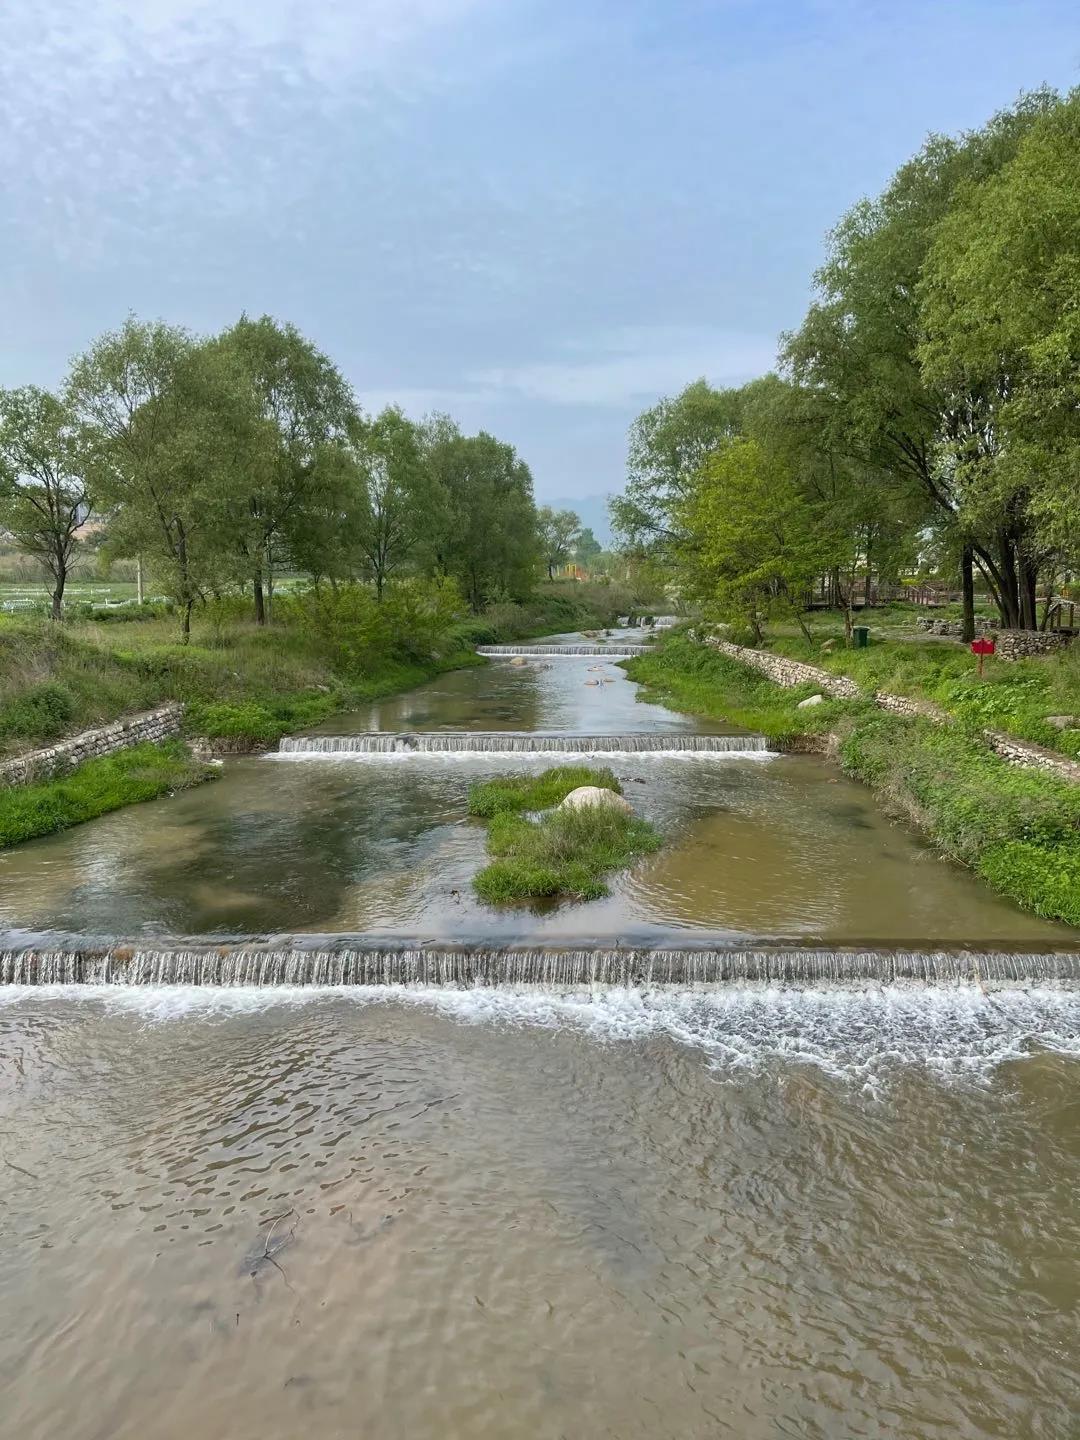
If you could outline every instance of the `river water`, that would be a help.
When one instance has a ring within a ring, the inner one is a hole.
[[[75,987],[0,987],[0,1437],[24,1440],[294,1440],[543,1440],[566,1436],[812,1440],[1068,1440],[1080,1411],[1080,997],[1074,989],[729,986],[709,991]],[[664,825],[671,843],[595,905],[491,916],[467,897],[482,838],[461,816],[469,779],[532,759],[415,755],[236,761],[215,786],[123,812],[0,861],[0,914],[8,925],[115,934],[350,929],[459,939],[672,934],[1061,946],[1069,933],[1016,913],[872,811],[865,795],[817,759],[613,755],[634,804]],[[590,688],[590,662],[463,671],[353,719],[354,730],[557,730],[614,735],[693,724],[637,703],[627,680]]]

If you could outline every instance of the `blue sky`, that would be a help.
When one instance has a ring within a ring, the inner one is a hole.
[[[851,202],[880,188],[929,131],[975,126],[1026,87],[1080,84],[1080,15],[1074,1],[872,0],[138,0],[4,0],[0,29],[0,144],[5,192],[0,227],[5,335],[0,383],[57,383],[70,356],[130,311],[210,331],[246,310],[292,320],[340,363],[367,410],[395,400],[416,416],[437,407],[513,442],[532,467],[541,500],[592,497],[621,488],[627,424],[645,404],[703,374],[715,383],[741,381],[771,364],[778,332],[799,322],[827,229]]]

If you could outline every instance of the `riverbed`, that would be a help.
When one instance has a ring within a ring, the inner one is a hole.
[[[22,1440],[177,1440],[191,1435],[246,1440],[558,1440],[562,1436],[708,1440],[1069,1440],[1079,1408],[1080,992],[1066,985],[732,985],[704,988],[86,985],[0,987],[0,1437]],[[1071,932],[1013,909],[875,810],[868,795],[820,759],[741,751],[680,755],[628,751],[631,734],[723,734],[638,699],[616,665],[587,657],[463,671],[322,728],[333,733],[474,731],[612,736],[606,755],[636,808],[659,823],[669,843],[592,904],[485,910],[468,887],[483,854],[483,831],[464,816],[469,781],[560,757],[426,752],[251,757],[227,763],[217,783],[9,851],[0,861],[0,921],[9,928],[131,937],[347,932],[416,943],[765,943],[1069,947]]]

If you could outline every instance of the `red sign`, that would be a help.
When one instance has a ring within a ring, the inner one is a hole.
[[[981,656],[989,655],[995,653],[995,643],[992,639],[981,637],[971,642],[971,649],[974,654]]]

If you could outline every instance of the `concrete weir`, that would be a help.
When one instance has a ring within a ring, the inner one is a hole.
[[[696,987],[754,984],[786,986],[893,984],[1000,987],[1080,985],[1080,952],[859,948],[800,948],[793,946],[674,948],[593,945],[536,947],[465,945],[367,944],[356,937],[321,937],[306,945],[302,938],[224,943],[193,939],[155,946],[83,943],[74,938],[54,945],[13,948],[0,953],[0,984],[11,986],[306,986],[541,987],[546,989]]]
[[[490,645],[477,647],[477,654],[494,658],[519,656],[556,658],[565,657],[575,658],[600,656],[614,659],[627,658],[649,652],[653,647],[642,644],[614,642],[609,644],[523,645]]]
[[[282,738],[277,754],[287,756],[406,754],[544,754],[561,755],[606,754],[610,755],[685,754],[703,755],[770,754],[765,737],[757,735],[705,735],[651,732],[628,734],[546,734],[534,732],[436,731],[428,732],[369,732],[340,735],[313,735]]]

